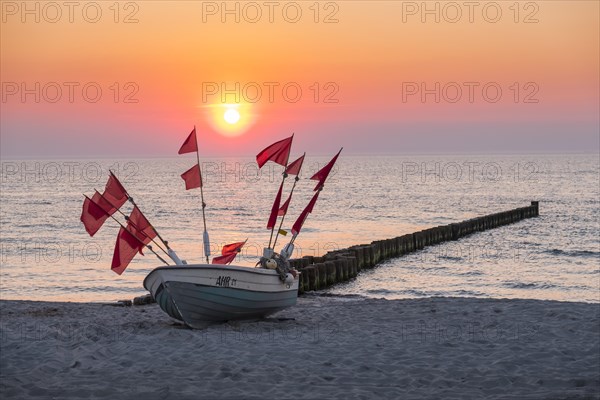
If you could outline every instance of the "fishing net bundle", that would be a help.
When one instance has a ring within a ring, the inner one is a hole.
[[[276,266],[275,271],[278,273],[280,281],[285,282],[288,273],[291,273],[292,268],[288,260],[284,258],[280,255],[275,252],[271,258],[261,257],[259,263],[262,268],[271,269],[266,264],[271,260],[276,261]]]

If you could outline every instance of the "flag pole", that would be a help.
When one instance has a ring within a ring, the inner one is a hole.
[[[137,204],[133,198],[127,191],[123,185],[119,181],[128,198],[128,201],[131,203],[141,211],[140,207]],[[162,237],[152,224],[151,225],[151,226],[154,231],[159,239],[167,249],[171,249],[170,248],[167,242]],[[116,178],[116,176],[109,168],[109,172]],[[168,255],[168,252],[163,249],[159,246],[164,253]],[[126,217],[118,208],[118,210],[127,220],[127,215]],[[158,246],[158,245],[153,239],[152,241]],[[100,196],[104,197],[103,195]]]
[[[273,237],[273,236],[275,225],[271,228],[270,238],[268,247],[270,250]],[[283,174],[282,182],[282,186],[284,182],[288,175],[285,171],[286,168],[287,170],[287,161],[286,164]],[[274,250],[274,246],[273,244],[273,248]],[[288,158],[289,160],[289,157]]]
[[[337,160],[337,158],[343,149],[343,146],[339,151],[329,163],[324,167],[319,170],[311,179],[318,178],[319,182],[315,188],[316,193],[313,198],[315,202],[318,197],[319,193],[323,190],[325,182],[334,165]],[[297,236],[301,232],[298,231],[291,239],[290,243],[293,244]],[[307,213],[300,225],[300,229],[308,215]],[[311,209],[308,213],[312,212],[312,207]]]
[[[288,176],[288,174],[286,172],[288,166],[290,153],[288,150],[287,158],[285,165],[284,172],[283,171],[282,186],[285,181],[285,180]],[[271,249],[271,243],[273,238],[273,234],[275,226],[274,225],[271,229],[269,244],[268,248]],[[293,141],[294,132],[292,134],[292,139]],[[273,249],[274,251],[275,244],[273,244]],[[291,146],[290,144],[290,148],[289,150],[291,150]]]
[[[162,262],[166,265],[169,266],[169,264],[158,254],[153,250],[152,246],[145,244],[134,234],[126,227],[112,215],[108,213],[99,205],[87,196],[88,195],[83,194],[85,198],[86,198],[99,207],[103,210],[104,210],[105,214],[109,216],[119,225],[133,236],[143,245],[148,249]],[[140,232],[146,236],[147,237],[149,237],[139,230],[137,231]]]
[[[241,252],[241,248],[247,243],[248,238],[247,238],[240,247],[237,251],[237,253],[240,253]],[[232,260],[227,264],[232,264],[230,263],[234,261]],[[237,258],[237,255],[236,256]]]
[[[278,228],[273,245],[273,249],[275,249],[275,248],[278,238],[280,232],[284,221],[287,214],[287,209],[286,212],[284,215],[283,215]],[[293,193],[297,183],[300,179],[298,176],[296,176],[294,182],[294,183],[290,192],[289,196],[290,200]]]
[[[200,174],[200,178],[201,182],[200,186],[201,192],[202,212],[204,231],[204,239],[208,240],[208,235],[206,222],[205,213],[206,204],[204,200],[203,191],[203,185],[201,172],[200,165],[199,152],[199,148],[197,138],[196,126],[194,124],[194,133],[196,141],[196,151],[198,167]],[[207,264],[209,264],[210,248],[208,243],[204,240],[204,250],[206,258]]]
[[[141,233],[148,238],[164,253],[168,256],[168,252],[163,249],[153,238],[151,238],[144,232],[137,227],[135,223],[130,222],[133,227],[137,231]],[[114,208],[129,222],[129,217],[123,213],[120,209],[117,208],[96,189],[95,190],[104,200],[105,201]],[[151,225],[152,228],[156,234],[160,237],[153,226]],[[137,207],[135,203],[133,204]]]

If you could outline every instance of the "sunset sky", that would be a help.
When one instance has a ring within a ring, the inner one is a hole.
[[[296,145],[314,154],[329,154],[343,145],[347,154],[390,154],[410,152],[532,152],[599,151],[599,5],[598,1],[476,2],[472,9],[462,3],[428,2],[424,11],[422,2],[364,1],[312,2],[274,2],[271,9],[263,2],[142,1],[126,2],[75,2],[72,9],[62,3],[2,1],[1,54],[1,156],[6,158],[160,156],[174,155],[185,137],[196,124],[203,156],[252,155],[270,142],[296,133]],[[234,117],[228,124],[223,117],[228,108]]]

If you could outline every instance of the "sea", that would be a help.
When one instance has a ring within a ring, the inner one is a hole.
[[[440,296],[491,298],[518,298],[600,303],[600,170],[598,154],[534,155],[424,155],[362,156],[342,154],[296,241],[295,257],[323,254],[330,251],[527,205],[532,201],[540,201],[540,216],[385,261],[373,269],[363,271],[356,279],[329,289],[324,294],[394,299]],[[118,227],[116,222],[109,219],[94,237],[89,237],[79,219],[85,194],[92,196],[95,189],[103,191],[110,169],[117,175],[144,214],[175,251],[189,263],[205,262],[202,240],[203,226],[200,189],[185,190],[181,174],[194,164],[195,156],[173,158],[70,160],[3,160],[1,170],[0,215],[0,299],[88,302],[101,302],[128,299],[145,294],[143,278],[154,268],[163,264],[149,250],[137,256],[121,276],[110,270]],[[282,167],[270,163],[259,170],[253,157],[201,159],[207,227],[213,256],[218,255],[223,244],[248,240],[234,264],[253,266],[271,238],[266,223],[282,177]],[[287,232],[311,198],[315,184],[309,177],[326,164],[330,157],[307,157],[282,228]],[[284,200],[295,181],[290,176],[284,184]],[[289,241],[289,234],[277,236],[277,249]],[[132,205],[126,204],[121,210],[128,215]],[[123,223],[120,213],[114,216]]]

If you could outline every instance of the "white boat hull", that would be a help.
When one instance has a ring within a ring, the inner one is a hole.
[[[222,321],[238,319],[260,318],[296,304],[298,289],[298,277],[291,283],[282,283],[276,271],[260,268],[201,264],[197,265],[181,265],[155,268],[144,280],[144,286],[152,295],[163,310],[172,317],[183,321],[191,327],[201,327],[205,321]]]

